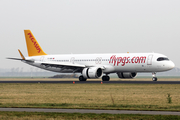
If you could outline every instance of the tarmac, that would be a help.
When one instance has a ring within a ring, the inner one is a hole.
[[[124,110],[100,110],[84,109],[49,109],[33,108],[0,108],[0,111],[7,111],[11,112],[9,111],[22,112],[49,112],[64,113],[90,113],[101,114],[105,113],[110,114],[139,114],[154,115],[176,115],[180,116],[180,112],[163,111],[140,111]]]
[[[19,81],[9,80],[7,81],[0,81],[0,83],[47,83],[52,84],[50,83],[54,84],[52,83],[57,84],[57,83],[60,84],[74,84],[72,83],[77,84],[103,84],[101,83],[106,84],[180,84],[180,81],[49,81],[51,80],[47,81]]]

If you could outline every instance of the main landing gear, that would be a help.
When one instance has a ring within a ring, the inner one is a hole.
[[[86,81],[88,79],[84,78],[81,74],[81,76],[79,76],[79,81]]]
[[[110,79],[111,78],[107,75],[103,75],[105,76],[102,76],[102,81],[109,81]],[[79,77],[79,81],[86,81],[87,79],[82,76],[84,75],[80,75]]]
[[[107,75],[103,75],[105,76],[102,76],[102,81],[109,81],[110,79],[111,78]]]
[[[154,73],[156,72],[152,73],[152,78],[153,76],[152,80],[154,81],[157,81],[156,73]]]

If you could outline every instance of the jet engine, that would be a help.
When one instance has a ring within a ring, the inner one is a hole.
[[[103,72],[101,68],[95,67],[92,67],[88,68],[84,68],[82,72],[83,77],[86,78],[98,78],[102,76]]]
[[[138,73],[132,72],[134,73],[128,72],[118,72],[117,74],[119,78],[124,78],[122,79],[131,78],[135,78],[137,74]]]

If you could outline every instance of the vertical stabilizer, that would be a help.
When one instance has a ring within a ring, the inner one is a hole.
[[[36,56],[43,55],[47,55],[42,49],[37,41],[30,30],[24,30],[26,42],[28,54],[30,56]]]

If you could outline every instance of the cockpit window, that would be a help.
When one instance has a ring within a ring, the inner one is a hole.
[[[169,59],[164,57],[160,57],[156,60],[159,61],[166,61],[164,60],[169,61]]]

